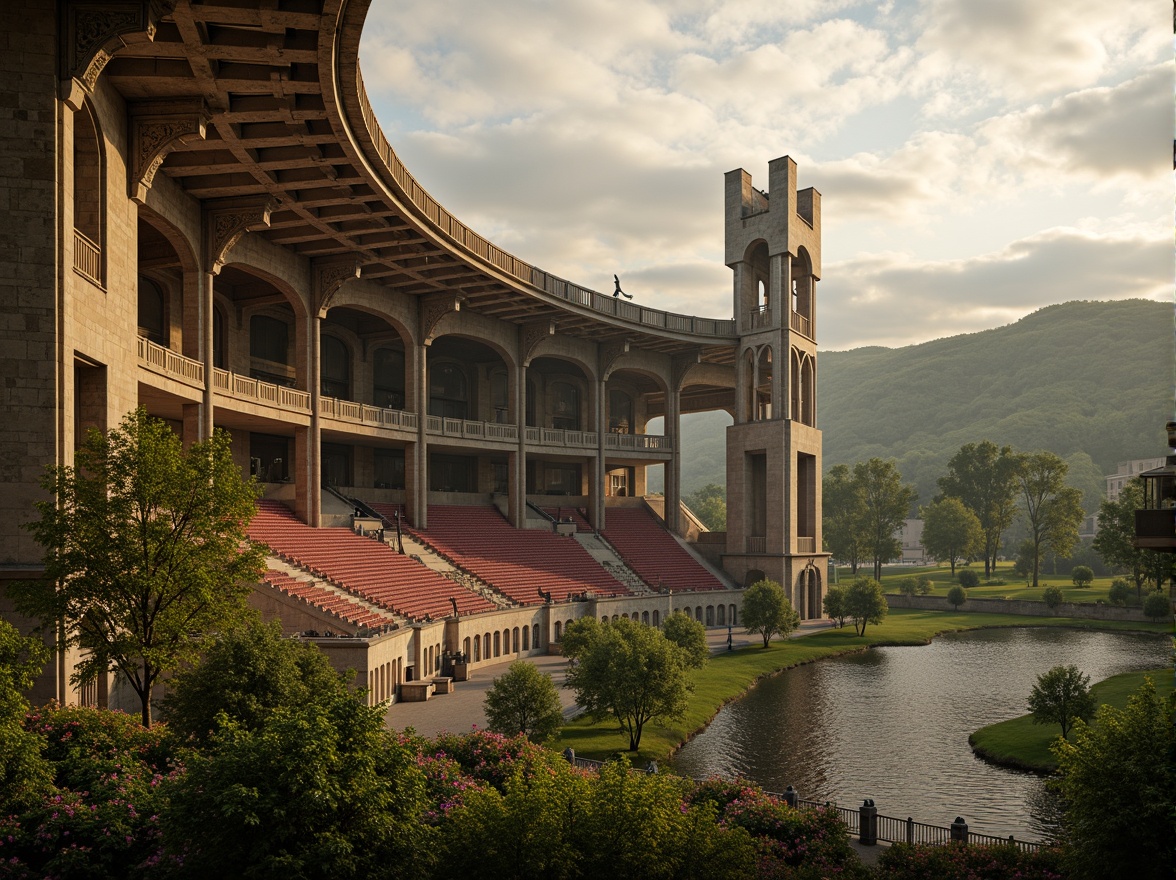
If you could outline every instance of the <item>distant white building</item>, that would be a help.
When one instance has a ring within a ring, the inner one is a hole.
[[[1111,501],[1116,500],[1127,482],[1145,471],[1155,468],[1163,467],[1167,461],[1162,457],[1158,457],[1120,462],[1115,473],[1106,476],[1106,498]]]
[[[899,534],[902,547],[901,562],[907,564],[916,564],[921,565],[929,562],[922,544],[922,537],[924,522],[920,519],[905,519]]]

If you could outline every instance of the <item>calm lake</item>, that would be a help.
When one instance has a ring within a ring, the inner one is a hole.
[[[1037,676],[1055,665],[1075,664],[1095,682],[1124,671],[1161,667],[1171,662],[1168,636],[1119,633],[1100,633],[1052,628],[1010,628],[939,635],[929,646],[880,648],[856,655],[824,660],[787,671],[766,680],[740,700],[721,710],[709,727],[681,749],[673,762],[676,772],[691,776],[747,777],[770,791],[782,792],[789,783],[806,799],[835,801],[843,806],[859,806],[864,798],[873,798],[881,814],[946,826],[959,814],[975,832],[1028,839],[1043,838],[1043,827],[1033,816],[1029,804],[1040,797],[1040,778],[992,766],[973,756],[967,738],[974,729],[1026,713],[1025,703]]]

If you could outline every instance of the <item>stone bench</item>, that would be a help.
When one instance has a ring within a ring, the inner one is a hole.
[[[452,693],[454,689],[454,678],[446,676],[439,676],[434,678],[430,681],[434,686],[434,693],[439,695]]]
[[[400,686],[400,698],[401,702],[420,702],[427,701],[434,694],[435,686],[432,681],[421,681],[404,682]]]

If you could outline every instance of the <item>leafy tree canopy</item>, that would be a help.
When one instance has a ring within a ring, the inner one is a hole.
[[[873,559],[874,580],[880,579],[882,563],[901,555],[901,543],[896,535],[918,497],[914,487],[903,484],[895,460],[872,459],[854,464],[853,481],[860,499],[860,513],[867,555]]]
[[[162,705],[169,728],[180,741],[204,746],[226,717],[246,731],[259,729],[270,714],[281,707],[294,707],[348,691],[344,679],[332,667],[325,654],[314,645],[283,637],[279,624],[254,621],[219,633],[208,641],[200,661],[179,671],[172,679],[170,693]]]
[[[550,674],[543,673],[532,664],[522,660],[515,660],[508,668],[507,672],[495,679],[486,694],[484,704],[489,730],[511,736],[522,733],[533,742],[544,742],[555,734],[563,724],[562,708],[558,692]]]
[[[956,564],[984,551],[984,536],[979,519],[958,498],[947,497],[923,507],[920,512],[924,522],[922,537],[922,543],[927,553],[936,560],[949,562],[951,571],[954,576]]]
[[[683,499],[685,503],[699,518],[710,531],[726,531],[726,492],[724,486],[712,482],[700,489],[687,495]]]
[[[1135,548],[1133,541],[1135,537],[1135,511],[1144,508],[1144,495],[1142,481],[1137,476],[1125,484],[1116,500],[1103,500],[1099,509],[1098,530],[1093,542],[1093,547],[1107,565],[1125,570],[1133,580],[1137,597],[1142,597],[1144,583],[1152,576],[1158,584],[1165,569],[1162,555],[1151,550]]]
[[[1095,700],[1089,689],[1089,676],[1085,675],[1073,664],[1066,666],[1056,666],[1038,676],[1028,701],[1028,707],[1033,716],[1034,724],[1059,724],[1064,738],[1076,719],[1088,720],[1094,714]]]
[[[41,738],[24,728],[22,723],[29,706],[24,696],[49,659],[49,652],[38,637],[24,637],[10,624],[0,618],[0,816],[17,813],[37,802],[51,787],[53,772],[43,756],[45,744]]]
[[[232,459],[229,434],[218,431],[212,440],[183,449],[180,439],[166,424],[138,408],[107,434],[92,429],[75,456],[76,465],[50,468],[41,485],[53,497],[36,505],[41,518],[27,526],[46,553],[44,578],[15,585],[12,590],[18,609],[52,627],[64,623],[65,643],[86,649],[74,681],[90,681],[114,665],[141,699],[143,724],[151,724],[151,691],[162,675],[196,658],[203,635],[237,621],[245,612],[250,583],[260,575],[263,551],[247,543],[245,530],[255,511],[257,484],[246,480]]]
[[[846,605],[846,588],[839,584],[833,584],[828,587],[826,594],[822,601],[824,613],[831,619],[836,621],[839,628],[843,627],[848,616]]]
[[[1016,482],[1017,460],[1010,446],[999,447],[987,440],[978,443],[967,443],[947,463],[947,472],[936,481],[942,495],[938,500],[956,498],[975,516],[980,527],[986,577],[990,575],[1000,549],[1002,532],[1012,524],[1016,511]]]
[[[1066,463],[1054,453],[1043,451],[1021,455],[1017,478],[1021,493],[1022,513],[1029,532],[1032,568],[1032,586],[1037,587],[1041,560],[1046,550],[1065,556],[1071,552],[1078,538],[1078,528],[1082,521],[1081,492],[1064,482],[1068,469]]]
[[[662,630],[666,638],[683,649],[688,666],[692,668],[701,668],[709,660],[710,650],[706,638],[706,630],[703,624],[679,611],[675,611],[662,623]]]
[[[612,716],[629,739],[629,751],[637,751],[645,724],[656,718],[677,719],[685,712],[687,695],[693,688],[688,678],[685,651],[665,637],[661,630],[623,618],[600,626],[596,631],[574,632],[576,638],[583,638],[572,655],[576,662],[567,673],[567,685],[575,690],[577,703],[598,720]],[[570,630],[577,630],[578,621],[568,626]]]
[[[785,595],[782,587],[779,583],[769,580],[761,580],[748,587],[744,594],[743,605],[743,623],[747,632],[761,635],[763,639],[763,647],[767,648],[772,636],[778,634],[786,638],[799,626],[799,614]]]
[[[854,621],[855,629],[858,635],[864,635],[868,623],[880,624],[888,613],[888,608],[881,585],[876,579],[867,577],[859,577],[850,582],[846,590],[845,608],[848,616]]]
[[[1160,699],[1149,679],[1130,697],[1124,710],[1105,705],[1098,708],[1093,725],[1077,720],[1071,742],[1059,737],[1051,747],[1058,760],[1058,786],[1064,800],[1065,854],[1069,876],[1081,880],[1168,880],[1176,869],[1176,851],[1172,846],[1174,828],[1172,806],[1176,799],[1176,727],[1172,722],[1172,705]]]

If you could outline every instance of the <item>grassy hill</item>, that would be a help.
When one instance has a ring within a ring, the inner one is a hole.
[[[948,459],[965,443],[986,439],[1024,451],[1047,449],[1070,461],[1075,484],[1101,495],[1101,477],[1123,460],[1163,455],[1163,423],[1173,416],[1173,306],[1155,301],[1129,300],[1109,302],[1074,302],[1046,307],[1008,326],[895,349],[873,347],[818,354],[818,420],[824,436],[824,468],[876,457],[897,459],[905,480],[918,486],[922,504],[930,500]],[[725,483],[724,428],[731,420],[724,412],[683,417],[683,491],[691,492],[707,483]]]

